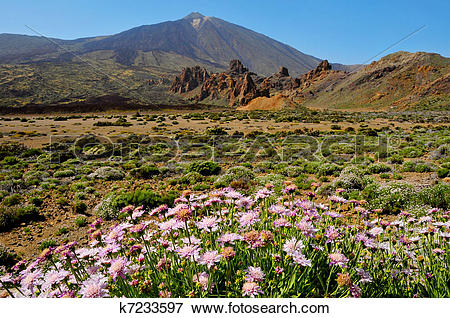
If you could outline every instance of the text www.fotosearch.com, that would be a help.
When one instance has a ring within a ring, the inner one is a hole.
[[[234,314],[251,313],[255,314],[259,313],[294,314],[304,314],[308,313],[313,314],[315,313],[320,314],[329,314],[329,305],[298,305],[291,302],[287,304],[265,304],[261,305],[257,304],[249,304],[229,302],[227,305],[191,305],[192,313],[196,313],[203,314],[201,313],[230,314]]]

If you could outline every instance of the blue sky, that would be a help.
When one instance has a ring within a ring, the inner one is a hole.
[[[323,59],[346,64],[363,63],[413,31],[425,25],[424,29],[381,55],[382,56],[399,50],[436,52],[444,56],[450,57],[450,1],[446,0],[409,1],[397,0],[322,1],[264,0],[255,1],[233,0],[180,1],[170,0],[121,1],[113,0],[79,0],[75,1],[63,0],[23,0],[7,1],[3,0],[0,6],[0,33],[34,34],[24,26],[27,25],[47,36],[66,39],[102,35],[114,34],[136,26],[178,19],[194,11],[198,11],[207,16],[214,16],[259,32],[292,46],[303,52]]]

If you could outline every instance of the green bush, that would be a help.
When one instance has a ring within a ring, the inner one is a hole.
[[[14,165],[20,162],[21,161],[17,158],[13,156],[7,156],[6,158],[5,156],[1,163],[6,166],[9,166]]]
[[[228,169],[225,174],[217,178],[214,184],[215,187],[217,188],[230,186],[232,182],[236,182],[249,184],[249,183],[255,179],[255,176],[253,172],[249,169],[245,167],[240,166],[236,166]]]
[[[73,205],[73,210],[75,214],[82,214],[86,213],[87,209],[87,204],[81,201],[75,201]]]
[[[41,216],[37,207],[33,205],[25,205],[27,206],[16,207],[18,206],[8,207],[4,206],[0,206],[0,231],[7,231],[18,225],[18,224],[25,223],[35,220],[40,220]]]
[[[204,176],[197,172],[190,172],[188,173],[179,179],[179,183],[181,184],[190,185],[194,185],[204,180]]]
[[[152,178],[152,177],[160,174],[161,173],[159,169],[155,165],[151,164],[148,164],[132,170],[131,173],[134,176],[138,178],[147,179]]]
[[[50,247],[56,247],[58,245],[54,239],[48,239],[43,241],[42,241],[39,246],[39,249],[42,251]]]
[[[436,172],[439,178],[445,178],[450,176],[450,170],[446,168],[440,167],[442,168],[437,169],[437,171]]]
[[[334,189],[338,188],[342,188],[348,190],[363,190],[366,184],[364,177],[363,171],[357,167],[353,167],[349,166],[342,170],[339,176],[333,183]]]
[[[151,209],[160,205],[165,204],[172,206],[175,199],[177,198],[178,194],[173,192],[163,195],[151,190],[143,189],[139,189],[131,192],[109,193],[106,197],[94,210],[97,216],[108,220],[112,219],[116,219],[119,217],[120,211],[123,207],[130,205],[137,206],[142,206],[146,209]]]
[[[343,168],[337,165],[338,164],[330,163],[324,163],[320,165],[317,172],[317,176],[335,176],[339,175],[339,174],[342,169]]]
[[[120,180],[124,178],[124,173],[120,170],[112,167],[106,166],[105,167],[101,167],[99,168],[92,174],[89,176],[93,177],[110,181],[113,180]]]
[[[14,265],[17,261],[17,256],[14,252],[9,250],[9,249],[4,246],[0,244],[0,266],[10,267],[10,266]]]
[[[428,188],[426,188],[419,193],[419,198],[423,203],[435,208],[440,208],[446,210],[450,208],[450,185],[448,184],[440,183],[436,185]]]
[[[390,182],[385,185],[372,184],[367,186],[363,191],[363,197],[368,201],[371,208],[376,209],[381,208],[385,214],[397,214],[403,209],[407,208],[407,206],[415,202],[417,193],[411,185],[406,183]]]
[[[404,160],[402,156],[398,154],[395,154],[389,157],[389,162],[392,164],[403,164]]]
[[[77,227],[83,227],[87,225],[87,218],[83,216],[79,216],[75,218],[74,222]]]
[[[186,168],[186,172],[195,172],[199,173],[204,176],[218,175],[220,173],[221,169],[220,165],[214,162],[210,161],[195,161],[197,162],[193,162]]]
[[[388,166],[384,164],[380,163],[375,163],[368,166],[367,171],[371,174],[378,174],[387,172],[391,171],[391,168]]]
[[[28,199],[29,203],[34,205],[38,207],[40,207],[43,203],[43,199],[39,197],[32,197]]]
[[[411,147],[406,147],[400,150],[400,155],[401,155],[406,158],[417,158],[422,156],[423,154],[423,150],[419,148],[410,146]]]
[[[9,196],[8,196],[3,199],[2,204],[9,207],[22,203],[24,200],[23,196],[22,196],[19,194],[13,194]]]

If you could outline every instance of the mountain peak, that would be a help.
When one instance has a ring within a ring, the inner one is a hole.
[[[183,18],[184,19],[188,20],[197,19],[201,19],[205,17],[205,16],[198,12],[193,12]]]

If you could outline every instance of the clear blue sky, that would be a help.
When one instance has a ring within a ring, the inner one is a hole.
[[[34,34],[24,26],[28,25],[46,36],[67,39],[117,33],[136,26],[178,19],[194,11],[198,11],[207,16],[214,16],[259,32],[290,45],[303,52],[330,61],[348,64],[362,63],[421,26],[426,25],[424,29],[381,55],[401,50],[436,52],[444,56],[450,56],[450,0],[403,1],[389,0],[327,1],[261,0],[257,1],[241,0],[186,0],[182,1],[168,0],[121,1],[115,0],[79,0],[75,1],[63,0],[19,0],[9,1],[3,0],[0,6],[0,33]]]

